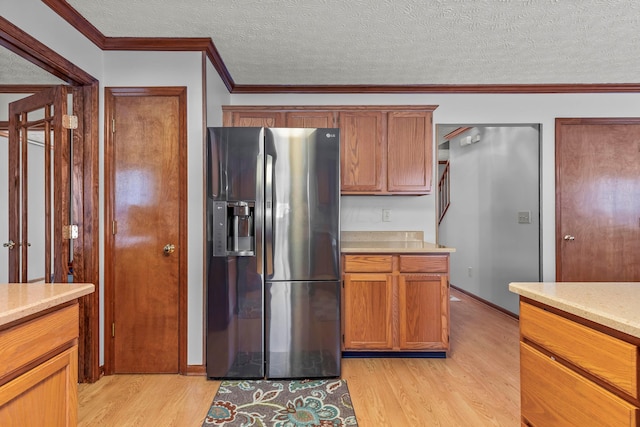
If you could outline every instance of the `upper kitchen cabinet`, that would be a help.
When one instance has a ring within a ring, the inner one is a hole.
[[[339,116],[341,147],[341,188],[342,194],[363,193],[376,193],[384,191],[385,187],[384,172],[385,154],[385,126],[384,113],[377,111],[359,111],[357,112],[340,112]]]
[[[387,191],[391,193],[407,193],[425,194],[431,192],[432,182],[433,149],[432,138],[432,112],[417,112],[388,112],[387,117]]]
[[[309,128],[332,128],[336,127],[335,113],[331,111],[296,111],[294,112],[289,112],[285,113],[286,127]]]
[[[421,195],[431,193],[433,169],[432,114],[437,106],[425,105],[382,106],[378,105],[350,106],[223,106],[223,122],[225,126],[306,127],[338,127],[341,134],[341,194],[346,195]]]
[[[336,127],[336,114],[332,111],[308,111],[304,108],[291,111],[285,111],[286,107],[276,107],[275,109],[271,107],[239,106],[223,106],[223,125],[229,127],[285,127],[308,128],[332,128]]]
[[[250,109],[236,110],[238,109],[228,110],[223,106],[223,125],[227,127],[285,127],[285,117],[284,113],[277,111],[269,111]]]

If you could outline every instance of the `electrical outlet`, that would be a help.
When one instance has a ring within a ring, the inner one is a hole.
[[[468,267],[468,277],[472,277],[472,267]]]
[[[391,210],[387,209],[383,209],[382,212],[382,221],[385,222],[390,222],[391,220]]]

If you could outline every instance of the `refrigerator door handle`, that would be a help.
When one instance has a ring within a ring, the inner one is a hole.
[[[255,254],[257,254],[256,259],[256,268],[257,272],[261,277],[263,274],[263,259],[261,255],[263,247],[263,223],[264,207],[263,209],[264,199],[263,190],[261,187],[261,181],[259,178],[256,183],[256,199],[254,225],[255,231],[254,235],[255,243],[254,247],[256,248]],[[261,177],[263,173],[263,159],[261,154],[257,155],[256,174],[257,177]]]
[[[273,273],[273,156],[266,154],[265,181],[265,255],[266,269],[265,273],[267,277],[271,276]]]

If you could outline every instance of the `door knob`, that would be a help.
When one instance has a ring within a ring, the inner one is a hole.
[[[15,247],[16,243],[14,241],[10,240],[9,241],[9,242],[3,244],[3,247],[7,247],[10,251],[11,250]]]
[[[175,250],[175,245],[171,244],[168,244],[164,246],[163,250],[165,255],[168,255],[174,252]]]
[[[571,235],[565,235],[564,238],[564,240],[571,241],[575,240],[575,237]]]

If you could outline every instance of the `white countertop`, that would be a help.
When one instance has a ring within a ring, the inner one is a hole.
[[[455,252],[455,248],[445,247],[429,242],[423,241],[423,232],[407,231],[350,231],[341,233],[341,253],[448,253]]]
[[[640,282],[516,282],[508,284],[510,291],[539,302],[636,337],[640,339]]]
[[[95,288],[93,284],[79,283],[55,283],[51,284],[39,283],[11,283],[7,284],[0,284],[0,326],[13,322],[88,294],[93,293]]]

